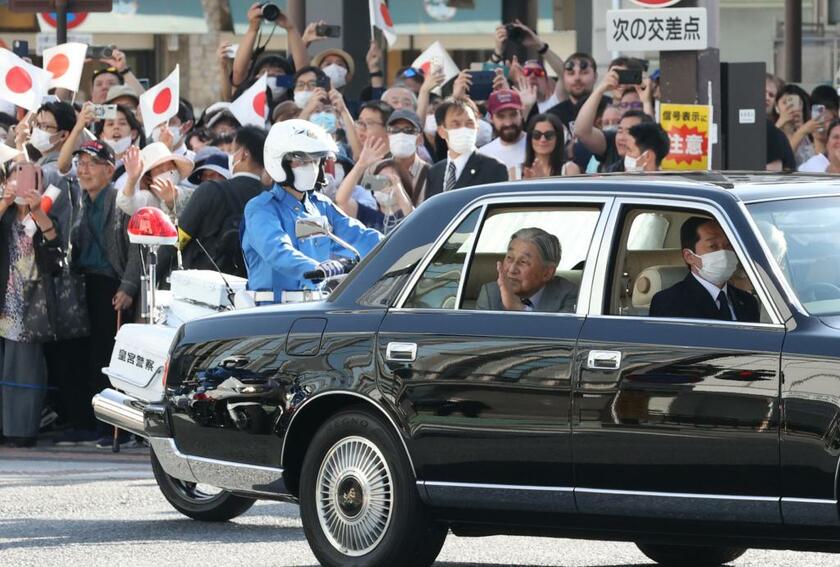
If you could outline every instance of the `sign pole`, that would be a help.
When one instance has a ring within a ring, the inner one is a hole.
[[[68,0],[55,0],[57,32],[57,46],[67,42],[67,22]]]

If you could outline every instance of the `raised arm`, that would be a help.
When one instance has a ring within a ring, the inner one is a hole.
[[[247,13],[248,23],[248,28],[240,43],[234,59],[231,80],[231,84],[234,89],[243,83],[248,77],[256,38],[259,31],[262,20],[262,8],[260,2],[254,2],[250,7]]]
[[[70,172],[72,165],[72,156],[77,146],[77,143],[87,125],[95,121],[94,106],[92,102],[85,102],[78,116],[74,127],[71,131],[67,139],[61,148],[57,162],[59,174],[65,175]]]
[[[331,89],[329,93],[330,102],[340,118],[343,124],[346,136],[353,155],[354,160],[361,154],[361,144],[355,126],[354,120],[345,103],[342,94],[335,89]]]
[[[522,42],[523,46],[536,49],[542,56],[545,62],[556,74],[558,79],[555,83],[555,89],[554,93],[558,100],[562,101],[568,98],[563,82],[564,66],[564,60],[556,53],[551,49],[549,45],[532,30],[523,24],[518,19],[513,22],[513,25],[521,29],[523,33],[523,38]]]
[[[220,75],[220,100],[225,101],[230,101],[232,93],[230,80],[232,69],[231,61],[227,54],[232,45],[230,42],[222,42],[216,52]]]
[[[359,183],[366,170],[373,164],[384,157],[387,152],[386,144],[383,140],[371,137],[367,139],[363,147],[358,160],[352,169],[346,174],[337,191],[335,201],[337,206],[345,213],[349,216],[355,218],[358,213],[358,207],[356,202],[352,199],[353,190]]]
[[[126,57],[125,53],[117,49],[114,49],[111,57],[101,59],[100,61],[105,64],[113,67],[117,69],[123,77],[125,84],[129,86],[139,95],[146,91],[144,87],[143,87],[126,62]]]
[[[605,93],[618,88],[618,73],[614,69],[609,71],[602,82],[594,89],[592,94],[588,97],[579,112],[574,126],[576,136],[586,148],[597,156],[603,155],[606,150],[606,138],[602,130],[594,126],[595,121],[597,117],[598,107]]]

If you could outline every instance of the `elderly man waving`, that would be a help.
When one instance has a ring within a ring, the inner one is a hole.
[[[557,237],[539,228],[523,228],[514,233],[510,240],[505,258],[502,262],[497,262],[498,279],[481,287],[475,308],[483,310],[535,311],[544,312],[574,312],[577,298],[577,289],[575,285],[562,277],[554,275],[561,258],[561,246]]]

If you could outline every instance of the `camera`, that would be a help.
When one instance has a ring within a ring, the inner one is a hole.
[[[520,43],[524,38],[524,33],[522,29],[512,24],[509,23],[505,25],[508,40],[513,42]]]
[[[87,49],[86,57],[93,59],[100,59],[111,58],[113,55],[114,46],[105,45],[107,46],[96,46],[90,45]]]
[[[341,33],[341,26],[335,25],[328,25],[325,24],[316,26],[316,34],[320,37],[325,37],[336,38],[340,37]]]
[[[281,11],[278,5],[272,2],[266,2],[261,5],[262,9],[261,17],[267,21],[275,21],[280,17]]]

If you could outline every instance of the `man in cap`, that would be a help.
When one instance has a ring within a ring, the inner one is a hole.
[[[404,109],[393,112],[388,119],[386,129],[388,137],[390,151],[398,168],[408,174],[412,181],[412,187],[405,188],[415,205],[419,204],[424,198],[427,175],[430,164],[425,161],[417,154],[422,147],[422,127],[418,116],[411,110]]]
[[[90,404],[91,396],[110,385],[101,371],[109,362],[117,329],[117,312],[123,312],[123,320],[131,320],[130,311],[140,286],[141,262],[138,246],[129,244],[127,233],[128,217],[116,207],[117,190],[111,182],[115,167],[115,155],[108,144],[95,140],[84,143],[74,152],[79,183],[83,192],[80,216],[72,232],[72,267],[84,276],[86,287],[85,297],[90,321],[90,334],[89,338],[69,340],[67,366],[75,369],[75,376],[84,376],[85,384],[74,383],[67,393],[72,396],[74,411],[70,418],[74,430],[63,436],[62,441],[70,444],[88,440],[92,430],[99,429],[101,446],[110,446],[112,441],[105,428],[96,422]]]
[[[527,137],[523,131],[523,106],[519,95],[516,90],[504,89],[493,91],[487,105],[497,137],[491,142],[480,147],[478,153],[495,158],[511,170],[518,172],[525,159]]]
[[[107,94],[105,103],[110,104],[119,104],[131,109],[136,115],[136,111],[139,105],[139,97],[135,90],[130,85],[116,85],[109,88]]]

